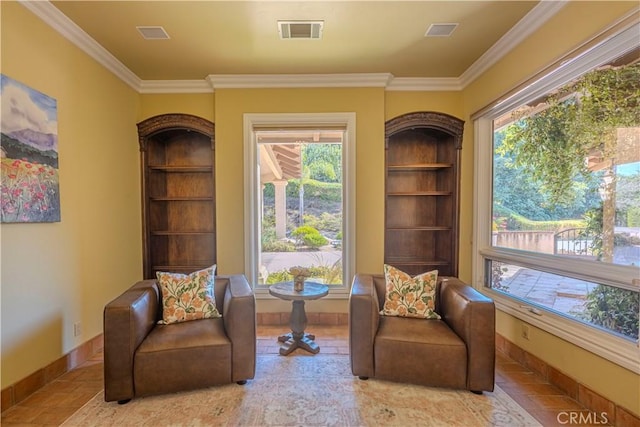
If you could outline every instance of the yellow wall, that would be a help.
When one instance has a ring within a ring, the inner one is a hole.
[[[570,2],[552,20],[461,92],[386,92],[381,88],[321,89],[221,89],[212,94],[139,95],[15,2],[2,2],[2,73],[58,99],[62,222],[53,224],[2,224],[2,245],[2,387],[17,381],[101,332],[102,306],[141,276],[140,181],[136,123],[154,115],[173,112],[194,114],[213,121],[216,127],[218,262],[221,275],[244,271],[243,113],[356,112],[357,128],[356,271],[381,272],[383,259],[384,185],[384,121],[410,111],[442,111],[466,121],[462,155],[460,277],[471,280],[471,254],[473,181],[473,130],[470,115],[580,43],[635,6],[635,2]],[[576,379],[635,413],[639,413],[638,376],[560,339],[533,328],[530,342],[519,341],[519,320],[499,312],[497,332]],[[346,301],[325,301],[320,311],[346,311]],[[81,320],[84,332],[81,337],[73,338],[72,324]],[[259,303],[260,311],[286,310],[288,305],[275,306]]]
[[[61,223],[1,224],[1,383],[3,388],[45,366],[77,346],[102,332],[102,311],[105,303],[142,276],[138,143],[135,122],[138,105],[137,93],[16,2],[1,2],[2,73],[56,99],[58,111],[59,165],[61,204]],[[82,336],[73,337],[74,322],[82,322]]]
[[[601,395],[634,413],[640,417],[640,376],[622,367],[529,324],[529,339],[525,340],[521,335],[523,321],[503,312],[498,311],[496,320],[498,333],[521,348],[539,358],[555,368]]]
[[[217,90],[215,94],[216,128],[216,161],[217,173],[216,186],[218,233],[218,261],[221,274],[244,271],[244,230],[243,119],[244,113],[292,113],[356,112],[356,271],[382,272],[384,204],[383,192],[384,184],[384,90],[380,88],[348,88],[344,89],[231,89]],[[346,301],[325,300],[312,303],[316,310],[346,312]],[[281,310],[282,305],[276,301],[259,301],[259,309],[264,311]]]
[[[191,114],[213,122],[215,122],[214,111],[214,93],[205,93],[203,94],[145,94],[140,96],[141,100],[138,122],[157,115],[174,113]]]
[[[466,113],[469,115],[496,100],[506,92],[586,42],[630,11],[637,7],[638,3],[631,1],[581,1],[577,2],[569,2],[541,28],[517,46],[477,79],[463,90]]]
[[[544,68],[591,38],[637,6],[637,2],[610,2],[570,2],[542,28],[525,40],[463,91],[465,112],[467,119],[474,113]],[[531,326],[531,338],[528,342],[520,338],[521,321],[505,313],[499,313],[497,320],[497,332],[526,350],[600,394],[640,416],[640,376],[574,345]],[[470,119],[465,129],[465,150],[473,148],[473,128]]]
[[[356,112],[356,272],[382,273],[384,241],[384,121],[402,114],[414,111],[437,111],[461,117],[462,109],[462,97],[460,92],[386,92],[381,88],[330,89],[218,89],[214,95],[142,95],[140,120],[159,114],[180,111],[207,117],[214,107],[207,102],[215,102],[216,148],[216,175],[218,270],[220,274],[244,272],[244,155],[243,114],[248,113],[287,113]],[[346,300],[324,300],[309,302],[309,310],[329,312],[347,312]],[[278,300],[258,300],[258,311],[287,311],[291,304]],[[462,251],[461,268],[470,277],[471,244],[467,238],[467,247]],[[467,163],[472,164],[472,150],[466,150]],[[464,222],[470,231],[470,217]],[[472,175],[463,173],[464,178],[471,179]]]

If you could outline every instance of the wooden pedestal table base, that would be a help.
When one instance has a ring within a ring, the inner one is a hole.
[[[316,355],[320,350],[319,346],[314,342],[315,335],[305,333],[304,331],[307,325],[307,319],[305,311],[305,300],[310,300],[322,298],[328,294],[328,286],[311,282],[305,282],[303,291],[294,291],[293,282],[285,282],[272,285],[269,288],[270,294],[284,300],[292,300],[292,309],[290,320],[291,333],[286,334],[279,337],[278,341],[282,343],[280,350],[280,355],[287,355],[297,348],[302,348]]]

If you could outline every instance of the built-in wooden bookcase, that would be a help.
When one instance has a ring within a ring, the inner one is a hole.
[[[413,275],[437,269],[442,276],[458,276],[460,157],[464,122],[446,114],[431,112],[414,112],[397,117],[386,122],[385,161],[385,245],[384,262]]]
[[[150,118],[138,124],[138,131],[141,154],[143,213],[143,261],[144,279],[154,279],[157,271],[166,271],[187,273],[216,264],[215,177],[215,144],[213,123],[199,117],[183,114],[167,114]]]

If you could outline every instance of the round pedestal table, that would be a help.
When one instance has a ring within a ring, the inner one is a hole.
[[[305,301],[318,299],[327,295],[329,289],[327,285],[311,282],[305,282],[303,291],[295,291],[293,282],[284,282],[271,285],[269,289],[270,294],[280,299],[292,301],[292,310],[290,318],[290,324],[291,332],[279,337],[278,341],[282,343],[279,351],[281,355],[287,355],[297,348],[302,348],[316,355],[320,350],[319,346],[314,342],[315,335],[305,333],[304,331],[307,325],[307,319],[305,311]]]

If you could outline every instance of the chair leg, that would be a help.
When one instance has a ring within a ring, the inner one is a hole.
[[[359,376],[358,378],[361,380],[367,380],[370,378],[366,376]]]
[[[237,381],[237,384],[240,385],[245,385],[247,382],[247,380],[240,380],[242,381]]]
[[[130,399],[125,399],[121,400],[119,400],[116,402],[120,405],[122,405],[126,404],[132,400]]]

